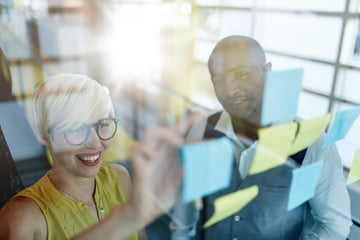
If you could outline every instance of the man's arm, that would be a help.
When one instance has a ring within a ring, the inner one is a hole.
[[[350,206],[350,200],[343,173],[343,168],[341,160],[335,145],[333,145],[326,149],[322,150],[322,147],[324,136],[320,136],[322,137],[310,147],[305,158],[305,163],[310,163],[322,159],[324,162],[323,167],[316,190],[314,197],[309,202],[311,209],[311,214],[314,220],[312,226],[307,226],[305,230],[304,239],[346,239],[350,231],[350,227],[352,224]]]

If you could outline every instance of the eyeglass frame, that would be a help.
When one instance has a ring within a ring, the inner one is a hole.
[[[68,140],[67,133],[70,131],[64,131],[64,137],[67,143],[73,146],[79,146],[84,144],[88,139],[90,135],[90,128],[95,128],[95,131],[97,135],[100,140],[107,141],[113,138],[115,135],[117,131],[117,127],[119,120],[119,119],[111,117],[107,118],[105,118],[101,119],[95,123],[89,124],[83,124],[78,128],[83,127],[85,127],[86,131],[86,136],[82,142],[75,144]],[[101,123],[101,122],[105,120],[112,120],[115,124],[115,128],[113,133],[110,137],[106,138],[102,138],[99,133],[98,130]],[[49,130],[49,134],[54,129],[50,128]]]

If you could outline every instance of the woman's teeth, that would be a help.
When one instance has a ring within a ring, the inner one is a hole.
[[[79,156],[80,159],[87,162],[93,162],[97,160],[99,158],[100,154],[95,154],[97,155],[85,156]]]

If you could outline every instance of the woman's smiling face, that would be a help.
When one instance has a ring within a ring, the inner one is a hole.
[[[70,174],[82,177],[94,177],[99,171],[104,154],[109,147],[112,140],[101,140],[96,132],[94,127],[89,128],[89,132],[88,137],[84,143],[79,145],[71,145],[67,140],[64,133],[67,129],[57,130],[56,126],[50,135],[50,149],[52,153],[53,161],[53,170],[58,170],[65,171]],[[96,115],[87,120],[85,124],[93,124],[102,119],[111,117],[107,115],[98,116]]]

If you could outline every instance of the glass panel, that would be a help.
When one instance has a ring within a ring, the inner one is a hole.
[[[194,60],[202,62],[207,63],[209,57],[216,43],[210,42],[202,41],[198,40],[200,41],[196,41],[194,45]]]
[[[199,9],[198,14],[198,23],[196,31],[196,36],[197,38],[206,39],[210,39],[216,41],[219,32],[221,17],[220,11],[213,10]]]
[[[243,11],[230,10],[228,11],[224,11],[223,14],[221,23],[220,28],[220,37],[222,38],[229,35],[243,35],[250,36],[252,32],[252,13]]]
[[[33,65],[25,64],[24,63],[20,65],[14,65],[10,66],[10,68],[12,79],[12,90],[13,94],[17,96],[25,94],[33,93],[34,90],[36,85],[36,70]]]
[[[284,0],[258,0],[257,3],[259,7],[266,8],[281,9],[294,10],[298,11],[299,10],[304,10],[325,11],[337,11],[339,12],[344,10],[346,1],[342,0],[290,0],[292,1]]]
[[[301,92],[299,102],[298,110],[297,115],[300,117],[304,119],[308,119],[316,117],[321,116],[327,113],[329,101],[328,99],[320,96],[305,92]]]
[[[359,150],[359,143],[358,145],[360,133],[360,118],[357,118],[357,119],[351,127],[347,134],[345,138],[337,142],[336,143],[340,156],[344,166],[348,168],[350,168],[354,157],[354,153],[358,148]],[[342,102],[336,101],[333,106],[332,109],[333,116],[335,116],[336,112],[341,111],[347,110],[358,106],[356,105]]]
[[[341,27],[341,19],[333,17],[318,17],[310,15],[301,15],[270,13],[263,13],[258,15],[257,16],[257,25],[255,37],[261,42],[265,49],[277,51],[301,56],[333,61],[336,59],[339,42],[339,39]]]
[[[318,63],[310,61],[307,61],[299,59],[287,57],[283,57],[278,55],[271,54],[267,54],[267,61],[272,62],[272,69],[275,71],[289,69],[300,68],[304,69],[304,73],[302,85],[303,88],[325,94],[330,95],[333,79],[334,70],[333,66]]]
[[[350,4],[349,9],[350,12],[356,12],[356,13],[360,12],[360,1],[358,0],[350,0]]]
[[[252,0],[240,0],[242,1],[236,0],[224,0],[224,5],[226,6],[243,7],[250,7],[254,6],[256,1]]]
[[[345,167],[350,168],[352,163],[354,159],[354,155],[355,151],[359,149],[359,145],[360,127],[360,117],[358,117],[353,124],[346,135],[345,138],[337,142],[336,144],[343,163]]]
[[[335,101],[332,107],[331,113],[332,112],[342,111],[345,110],[350,109],[357,106],[356,104],[347,103],[338,101]]]
[[[342,68],[341,70],[340,68],[336,89],[335,94],[336,96],[346,100],[355,102],[356,103],[360,103],[360,96],[359,92],[360,86],[360,72],[359,70],[355,70],[347,69]]]
[[[222,38],[229,35],[234,35],[234,34],[251,36],[253,21],[251,12],[242,11],[236,10],[229,10],[221,11],[208,10],[200,9],[198,17],[199,19],[199,25],[197,31],[197,38],[207,39],[216,41],[219,37]]]
[[[339,140],[336,144],[340,157],[345,168],[350,168],[354,159],[354,155],[355,151],[359,149],[359,148],[358,144],[354,144],[346,139]]]
[[[348,64],[354,66],[360,66],[360,30],[359,19],[349,19],[346,23],[346,27],[345,29],[343,45],[342,46],[341,63],[346,64]]]
[[[223,4],[224,0],[195,0],[195,3],[199,5],[212,6],[218,6]]]
[[[8,14],[1,14],[0,16],[3,21],[0,20],[0,45],[6,55],[7,59],[14,59],[31,58],[31,50],[27,33],[25,12],[21,11],[12,9],[8,9]]]
[[[344,10],[346,1],[340,0],[330,0],[332,1],[324,0],[294,0],[290,1],[286,0],[259,0],[255,1],[251,0],[240,0],[242,1],[236,0],[196,0],[197,5],[214,6],[222,6],[245,7],[251,7],[255,5],[261,8],[279,9],[294,10],[298,11],[299,10],[327,11],[333,11],[340,12]]]
[[[192,101],[193,101],[197,104],[205,108],[213,110],[222,108],[215,95],[214,91],[209,72],[207,66],[207,64],[203,64],[199,63],[195,65],[194,70],[196,83],[195,88],[196,89],[192,97]],[[199,106],[193,106],[196,108]],[[200,110],[204,110],[202,109],[200,108]]]
[[[65,72],[77,74],[83,74],[91,77],[91,73],[87,63],[83,60],[69,60],[67,61],[57,61],[56,63],[46,64],[43,65],[43,71],[45,80],[49,76]]]
[[[79,20],[75,15],[74,18],[70,17],[69,19],[60,19],[55,17],[43,18],[38,19],[38,24],[39,40],[41,55],[45,57],[56,57],[54,58],[68,57],[83,56],[89,52],[89,47],[90,38],[89,29],[84,26],[80,24],[74,24],[74,19],[75,21]]]

